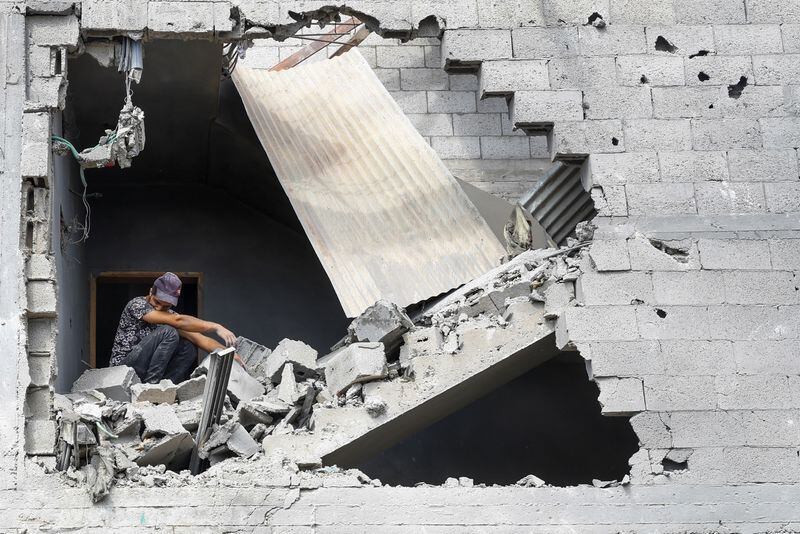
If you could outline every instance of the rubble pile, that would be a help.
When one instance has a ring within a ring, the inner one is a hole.
[[[321,459],[312,457],[306,462],[279,457],[282,451],[273,445],[275,436],[315,433],[315,410],[362,409],[371,418],[380,420],[387,412],[387,401],[374,393],[374,385],[395,381],[415,381],[415,358],[437,354],[455,355],[461,350],[465,328],[506,328],[516,314],[530,314],[532,309],[544,310],[544,320],[555,320],[566,306],[576,306],[574,284],[581,271],[581,263],[588,260],[582,253],[582,245],[571,242],[567,248],[527,251],[491,271],[409,315],[390,301],[379,301],[353,320],[345,337],[324,356],[301,341],[284,339],[272,350],[249,339],[239,338],[235,347],[242,361],[233,363],[220,422],[196,453],[211,468],[205,473],[219,472],[221,462],[270,462],[277,465],[288,462],[303,469],[321,469]],[[194,371],[191,378],[177,385],[165,379],[157,384],[141,384],[132,369],[125,366],[88,370],[76,381],[70,394],[56,396],[60,430],[58,467],[72,481],[86,483],[95,501],[104,497],[113,483],[153,485],[182,484],[192,478],[186,468],[195,444],[210,360],[208,356]],[[533,478],[524,485],[538,485]]]

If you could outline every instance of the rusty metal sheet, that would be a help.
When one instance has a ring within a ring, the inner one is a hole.
[[[382,297],[405,307],[463,284],[497,265],[505,249],[434,151],[420,135],[356,49],[338,57],[275,72],[237,67],[233,77],[253,126],[347,314],[351,318]]]

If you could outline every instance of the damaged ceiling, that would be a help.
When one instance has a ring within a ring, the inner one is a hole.
[[[493,267],[504,254],[503,247],[442,162],[416,130],[358,52],[352,51],[332,60],[278,72],[255,71],[240,66],[233,77],[254,127],[292,204],[333,285],[347,315],[353,318],[381,297],[405,307],[456,287]]]

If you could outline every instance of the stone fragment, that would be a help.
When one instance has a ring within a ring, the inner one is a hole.
[[[175,402],[177,387],[169,380],[165,379],[156,384],[134,384],[131,388],[131,402],[150,402],[154,404],[171,404]]]
[[[199,397],[203,395],[206,383],[206,376],[202,375],[182,382],[177,385],[176,395],[178,402],[184,402]]]
[[[144,428],[143,438],[147,438],[155,435],[167,435],[178,434],[186,432],[172,407],[166,404],[160,404],[158,405],[149,405],[139,409],[145,429]]]
[[[252,376],[236,361],[234,361],[232,367],[227,390],[231,398],[235,402],[239,402],[257,397],[264,394],[266,390],[264,386],[257,379]],[[193,373],[195,377],[203,374],[207,374],[210,360],[207,356]]]
[[[302,380],[316,375],[316,361],[318,353],[314,349],[302,342],[288,339],[283,339],[274,350],[266,357],[264,365],[253,373],[264,376],[276,384],[280,381],[284,367],[288,364],[292,364],[295,375],[298,380]]]
[[[386,357],[383,344],[378,342],[359,342],[340,349],[330,360],[325,369],[327,387],[334,396],[344,392],[353,384],[367,382],[380,379],[386,377],[388,372]]]
[[[298,399],[298,390],[292,363],[286,363],[283,367],[279,385],[277,389],[278,393],[276,397],[290,405],[294,405]]]
[[[107,397],[118,401],[125,402],[130,401],[130,389],[132,385],[141,383],[133,368],[125,366],[114,366],[109,368],[90,369],[84,372],[73,385],[72,392],[77,393],[96,390],[102,393]]]
[[[413,327],[413,323],[404,311],[395,304],[385,300],[380,300],[366,309],[361,315],[352,321],[348,328],[348,333],[352,342],[378,342],[383,343],[387,353],[391,354],[399,347],[402,335]]]
[[[532,474],[530,474],[517,481],[516,485],[524,487],[542,487],[546,485],[546,482]]]

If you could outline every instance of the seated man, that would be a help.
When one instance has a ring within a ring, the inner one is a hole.
[[[235,344],[236,336],[220,324],[202,320],[192,316],[179,314],[170,308],[178,303],[182,283],[177,275],[167,272],[156,280],[148,295],[134,298],[124,307],[116,334],[110,361],[110,366],[125,365],[133,368],[143,383],[157,383],[163,379],[168,379],[177,384],[188,378],[196,362],[198,348],[210,352],[224,346],[202,333],[215,332],[229,347]]]

